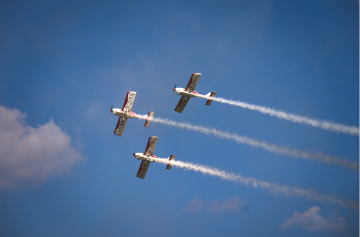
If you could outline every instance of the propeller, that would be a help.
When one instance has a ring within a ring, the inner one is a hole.
[[[113,109],[113,105],[112,104],[110,111],[110,116]]]
[[[176,88],[176,83],[175,86],[173,89],[173,93],[174,93]]]

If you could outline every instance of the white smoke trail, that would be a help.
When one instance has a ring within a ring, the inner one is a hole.
[[[344,133],[352,135],[359,136],[359,128],[355,126],[349,126],[322,120],[318,120],[306,117],[285,112],[276,110],[268,107],[255,105],[244,102],[225,99],[224,98],[214,97],[210,98],[204,95],[198,95],[198,97],[209,99],[219,102],[237,106],[248,109],[253,110],[266,114],[270,114],[271,116],[275,116],[279,118],[294,122],[311,125],[312,126],[321,128],[325,130],[336,132]]]
[[[259,187],[275,195],[280,194],[297,197],[300,196],[304,196],[311,200],[318,201],[327,201],[331,203],[353,208],[357,210],[359,209],[358,202],[351,200],[346,200],[343,198],[338,198],[333,194],[328,194],[319,192],[313,189],[305,189],[272,183],[264,181],[257,180],[253,178],[246,178],[239,174],[229,173],[223,170],[202,165],[179,161],[171,161],[171,163],[168,159],[160,158],[149,158],[150,161],[154,161],[160,163],[167,164],[188,170],[192,170],[213,176],[219,177],[225,180],[233,181],[239,183],[252,186],[255,188]]]
[[[319,152],[308,152],[295,149],[287,147],[280,146],[273,144],[271,144],[244,136],[241,136],[237,134],[225,132],[214,128],[208,128],[200,126],[182,122],[177,122],[172,120],[164,119],[158,117],[154,117],[151,122],[161,123],[167,125],[184,129],[192,130],[198,132],[206,134],[211,134],[218,137],[236,141],[237,143],[246,144],[256,148],[259,147],[269,151],[297,158],[304,158],[310,160],[314,160],[325,163],[330,164],[334,164],[338,165],[354,170],[358,170],[360,165],[356,162],[352,162],[347,159],[342,159],[336,156],[332,156],[323,154]],[[139,118],[143,119],[147,117],[141,116]]]

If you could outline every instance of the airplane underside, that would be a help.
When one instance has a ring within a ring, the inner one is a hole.
[[[184,92],[180,92],[176,94],[181,95],[187,97],[200,97],[203,95],[197,94]]]
[[[150,163],[154,161],[154,159],[159,158],[153,155],[153,154],[157,141],[158,137],[152,136],[151,138],[150,136],[144,153],[134,153],[133,155],[136,159],[141,160],[141,162],[137,175],[138,178],[144,179],[145,177],[150,164]],[[171,155],[169,159],[169,161],[174,161],[175,159],[175,155]],[[166,168],[166,169],[171,170],[172,165],[169,163]]]
[[[213,97],[215,96],[216,92],[214,91],[210,92],[206,95],[202,95],[198,93],[194,90],[201,75],[201,73],[193,73],[191,76],[186,88],[176,88],[176,83],[174,88],[173,89],[176,94],[182,96],[179,101],[175,109],[176,112],[182,113],[186,105],[191,97],[196,97],[203,98],[207,99],[206,106],[210,106]]]
[[[111,107],[110,112],[111,110],[111,113],[119,117],[117,124],[115,128],[114,133],[115,135],[122,136],[125,127],[127,122],[128,118],[140,118],[141,116],[132,112],[131,111],[132,106],[137,92],[129,91],[126,96],[123,107],[122,109],[115,108]],[[150,111],[147,116],[142,118],[146,119],[144,126],[149,127],[151,120],[153,116],[154,112]]]

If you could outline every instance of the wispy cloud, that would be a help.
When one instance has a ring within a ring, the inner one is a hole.
[[[336,210],[331,215],[327,216],[320,216],[319,212],[321,208],[317,206],[313,206],[301,214],[295,211],[293,216],[287,219],[285,219],[281,226],[282,229],[291,228],[298,228],[305,229],[311,231],[325,230],[340,231],[345,231],[345,218],[339,217],[335,217]]]
[[[192,199],[192,200],[187,203],[186,207],[185,207],[188,212],[193,212],[197,211],[203,207],[204,203],[202,200],[197,197],[197,198]]]
[[[53,176],[60,175],[70,170],[76,162],[84,160],[84,157],[78,152],[76,148],[71,145],[71,138],[66,134],[51,120],[47,123],[36,128],[27,125],[25,121],[25,114],[22,114],[19,110],[6,108],[0,105],[0,188],[19,188],[37,185],[46,181],[49,176]]]
[[[198,197],[188,202],[186,206],[186,210],[189,212],[195,212],[202,208],[211,213],[215,214],[219,214],[226,211],[233,211],[237,210],[241,205],[242,207],[242,201],[236,197],[231,198],[224,201],[220,201],[206,202],[203,201]]]

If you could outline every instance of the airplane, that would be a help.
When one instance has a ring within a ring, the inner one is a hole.
[[[125,126],[127,122],[128,118],[139,118],[140,115],[134,114],[136,113],[131,112],[131,109],[137,92],[129,91],[126,96],[123,107],[122,109],[115,108],[111,107],[110,111],[115,115],[119,116],[119,118],[116,126],[114,132],[115,135],[122,136]],[[150,111],[147,116],[146,119],[144,127],[149,127],[151,120],[153,116],[154,112]]]
[[[138,178],[144,179],[148,168],[150,163],[154,158],[159,158],[153,155],[153,154],[157,141],[158,137],[154,136],[150,136],[148,141],[145,152],[143,153],[134,153],[133,156],[137,159],[142,161],[139,168],[137,175]],[[169,159],[169,161],[171,161],[175,160],[175,155],[171,155]],[[166,168],[166,169],[171,170],[172,165],[170,164],[168,164]]]
[[[194,90],[201,75],[201,73],[193,73],[191,76],[186,88],[176,88],[176,83],[174,88],[173,89],[175,93],[182,96],[175,109],[176,112],[182,113],[186,105],[191,97],[199,97],[204,98],[204,97],[208,98],[206,105],[210,106],[210,105],[212,101],[210,98],[215,96],[216,92],[214,91],[211,92],[205,95],[200,94],[195,91]]]

